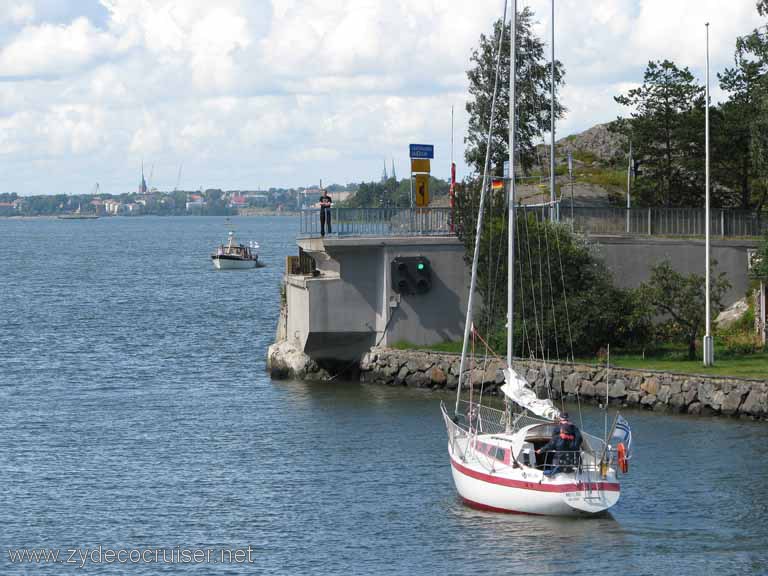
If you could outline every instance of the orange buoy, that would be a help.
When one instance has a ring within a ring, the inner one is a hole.
[[[622,473],[627,474],[629,466],[628,461],[626,457],[626,449],[623,443],[619,443],[617,446],[618,460],[618,464],[620,469]]]

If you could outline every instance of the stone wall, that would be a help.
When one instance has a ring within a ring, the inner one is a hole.
[[[566,400],[579,400],[594,403],[605,402],[606,386],[609,403],[658,411],[694,414],[739,416],[768,420],[768,380],[751,380],[612,368],[607,372],[605,367],[593,365],[550,363],[546,372],[540,363],[522,360],[517,366],[522,367],[529,383],[545,396],[549,381],[554,397],[564,396]],[[458,355],[419,351],[373,348],[363,359],[360,365],[360,378],[362,382],[435,389],[457,389],[460,359]],[[470,380],[476,390],[483,386],[484,393],[495,395],[503,381],[502,362],[490,359],[485,365],[478,364],[465,378],[463,386],[468,388]]]

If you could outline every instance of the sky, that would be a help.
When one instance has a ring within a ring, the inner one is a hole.
[[[473,48],[503,12],[503,0],[71,0],[0,0],[0,191],[24,195],[91,192],[124,193],[138,187],[142,162],[149,185],[161,190],[211,188],[246,190],[379,180],[385,160],[389,171],[393,160],[399,177],[408,173],[408,143],[435,144],[432,175],[448,178],[452,140],[459,179],[468,173],[462,157],[466,127],[467,73]],[[555,0],[555,56],[565,64],[566,78],[561,96],[569,114],[557,127],[558,139],[627,113],[612,98],[639,84],[648,60],[667,58],[690,68],[703,83],[705,63],[705,22],[710,21],[710,51],[713,100],[724,97],[716,87],[716,73],[733,64],[734,40],[762,23],[751,0]],[[550,0],[518,0],[518,10],[530,5],[536,15],[538,33],[549,42],[551,31]],[[453,139],[451,133],[451,107],[455,108]]]

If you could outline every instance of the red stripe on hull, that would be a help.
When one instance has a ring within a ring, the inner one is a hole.
[[[522,515],[540,516],[542,514],[538,514],[513,510],[505,509],[487,505],[476,502],[461,496],[462,501],[468,506],[475,509],[492,512],[498,513],[502,513]]]
[[[462,465],[451,458],[452,466],[465,475],[486,482],[493,484],[517,488],[543,492],[569,492],[589,490],[610,491],[620,492],[620,485],[617,483],[602,482],[594,483],[548,484],[540,484],[537,482],[528,482],[498,477],[473,470]]]

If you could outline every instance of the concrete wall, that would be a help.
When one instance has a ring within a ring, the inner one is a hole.
[[[413,237],[409,238],[336,238],[299,240],[300,247],[315,259],[320,272],[318,277],[290,276],[286,278],[287,300],[287,340],[314,359],[352,360],[361,356],[373,345],[387,346],[403,340],[418,345],[428,345],[462,338],[469,283],[469,268],[464,261],[464,248],[455,237]],[[635,287],[650,278],[650,267],[668,258],[675,269],[683,273],[704,273],[704,242],[699,240],[595,236],[591,240],[598,255],[604,259],[617,284],[622,287]],[[756,242],[737,240],[712,242],[712,256],[718,263],[716,270],[725,272],[732,286],[723,303],[728,305],[743,297],[749,285],[746,250],[755,246]],[[391,289],[390,264],[397,256],[425,256],[430,260],[432,271],[432,288],[428,293],[417,295],[398,295]]]
[[[374,344],[392,344],[403,339],[422,346],[462,338],[469,282],[466,267],[463,262],[464,247],[454,238],[430,238],[405,238],[300,240],[300,247],[315,259],[320,274],[316,277],[290,276],[286,277],[288,339],[298,348],[314,358],[345,359],[359,357]],[[416,295],[398,295],[391,289],[390,262],[398,256],[426,256],[430,261],[432,272],[432,288],[428,293]]]
[[[650,279],[650,270],[652,266],[667,259],[671,261],[674,269],[684,274],[696,273],[705,275],[705,245],[703,240],[631,237],[595,236],[590,239],[595,243],[598,254],[602,258],[613,275],[616,285],[623,288],[633,288]],[[756,247],[758,242],[746,240],[719,240],[711,242],[711,258],[717,262],[715,273],[725,272],[731,286],[723,301],[726,306],[745,296],[749,285],[747,270],[747,249]]]

